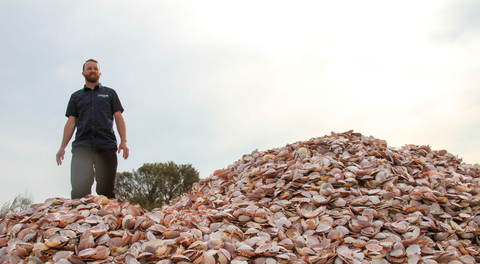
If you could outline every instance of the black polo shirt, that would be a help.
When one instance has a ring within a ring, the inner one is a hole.
[[[123,112],[123,108],[115,90],[99,84],[93,90],[84,86],[84,88],[72,94],[67,107],[66,116],[72,116],[76,117],[76,134],[75,139],[72,144],[72,147],[81,146],[90,149],[96,150],[117,149],[117,143],[113,127],[113,114],[118,111]]]

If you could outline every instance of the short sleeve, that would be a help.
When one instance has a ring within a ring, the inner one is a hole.
[[[73,97],[73,93],[68,103],[66,113],[66,117],[73,116],[77,118],[78,118],[78,113],[74,96]]]
[[[117,91],[113,91],[113,95],[111,101],[112,99],[112,113],[116,113],[117,111],[121,111],[123,114],[124,109],[116,92]]]

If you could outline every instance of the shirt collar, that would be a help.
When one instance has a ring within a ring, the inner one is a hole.
[[[95,86],[93,90],[98,90],[103,88],[102,84],[100,82],[99,84]],[[90,88],[86,87],[86,85],[84,85],[84,91],[87,90],[92,90]]]

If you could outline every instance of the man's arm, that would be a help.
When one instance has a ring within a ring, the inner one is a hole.
[[[57,165],[61,165],[64,158],[65,153],[65,149],[69,142],[72,137],[75,130],[76,121],[76,117],[72,116],[69,116],[64,128],[62,143],[60,148],[56,155],[56,157]]]
[[[121,111],[117,111],[114,115],[117,128],[118,132],[120,136],[121,140],[120,144],[118,148],[118,153],[120,153],[122,149],[123,151],[123,159],[127,159],[129,155],[129,149],[127,143],[126,130],[126,126],[124,118]]]

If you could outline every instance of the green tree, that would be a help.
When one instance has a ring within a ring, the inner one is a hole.
[[[10,201],[7,202],[3,204],[1,209],[0,210],[0,218],[4,218],[8,213],[13,212],[19,212],[24,210],[28,208],[33,204],[33,200],[31,196],[26,194],[24,195],[18,195],[12,200],[14,201],[10,203]]]
[[[199,181],[199,172],[190,164],[186,164],[178,165],[171,161],[164,163],[146,163],[137,170],[132,170],[132,172],[123,172],[117,173],[116,188],[116,196],[119,201],[123,201],[127,200],[132,203],[136,203],[148,210],[160,207],[188,191],[194,183]]]

